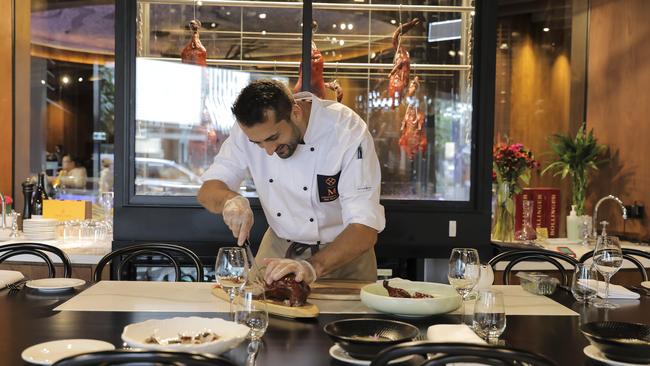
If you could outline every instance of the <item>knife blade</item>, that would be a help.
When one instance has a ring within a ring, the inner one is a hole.
[[[252,252],[249,239],[247,237],[244,242],[243,246],[246,250],[246,253],[250,260],[251,266],[251,267],[257,274],[257,279],[261,281],[261,283],[264,283],[264,279],[263,276],[256,263],[255,258]]]

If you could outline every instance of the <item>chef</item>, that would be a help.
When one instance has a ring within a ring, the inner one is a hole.
[[[253,214],[248,200],[237,193],[240,184],[249,172],[254,181],[269,226],[262,240],[256,259],[259,266],[266,265],[264,277],[268,284],[294,272],[296,280],[311,283],[318,278],[352,279],[372,281],[376,279],[377,269],[374,247],[378,234],[385,226],[384,207],[379,203],[381,177],[379,164],[372,138],[365,123],[354,111],[340,103],[320,99],[310,93],[304,92],[293,95],[283,83],[272,80],[259,80],[251,83],[242,90],[231,109],[237,121],[212,164],[202,177],[204,182],[197,196],[198,201],[210,212],[221,215],[241,246],[248,237],[253,223]]]

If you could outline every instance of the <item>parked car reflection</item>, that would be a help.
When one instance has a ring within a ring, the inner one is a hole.
[[[192,196],[196,194],[201,186],[202,182],[201,178],[190,170],[183,166],[171,160],[155,158],[136,157],[136,176],[135,183],[137,195],[165,195]]]

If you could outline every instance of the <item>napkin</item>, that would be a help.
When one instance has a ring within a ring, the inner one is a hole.
[[[23,274],[21,272],[8,270],[0,270],[0,289],[1,289],[5,288],[8,284],[12,284],[19,281],[24,278]]]
[[[619,285],[609,284],[609,298],[614,299],[640,299],[640,294],[629,290]],[[605,287],[606,285],[604,281],[590,280],[579,280],[580,284],[588,287],[597,290],[597,295],[601,298],[605,298]]]
[[[429,327],[427,331],[427,338],[429,341],[442,343],[453,342],[475,344],[486,344],[486,342],[481,338],[468,326],[464,324],[437,324]]]

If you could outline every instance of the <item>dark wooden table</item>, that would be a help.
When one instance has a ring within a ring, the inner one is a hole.
[[[229,314],[201,313],[108,312],[56,312],[51,310],[75,295],[74,291],[62,294],[45,295],[26,288],[12,295],[6,290],[0,290],[0,365],[24,365],[20,354],[25,348],[41,342],[71,338],[90,338],[104,340],[114,344],[118,348],[122,346],[121,333],[124,326],[131,323],[156,318],[167,318],[177,316],[227,317]],[[622,307],[613,311],[587,307],[575,302],[570,293],[559,289],[552,298],[581,314],[581,316],[507,316],[507,329],[502,337],[507,345],[542,354],[554,360],[560,365],[593,365],[583,354],[583,349],[588,343],[578,329],[581,323],[602,320],[615,320],[650,324],[650,297],[643,297],[639,300],[618,300]],[[257,365],[343,365],[330,357],[328,351],[333,344],[322,329],[326,323],[339,319],[359,317],[353,314],[337,314],[333,315],[322,315],[311,321],[300,321],[271,317],[270,324],[265,336],[263,348],[258,358]],[[459,316],[445,315],[419,319],[398,319],[416,325],[425,333],[429,325],[443,323],[459,323]],[[223,355],[239,364],[243,364],[246,356],[245,344]],[[365,317],[396,318],[382,315],[371,315]]]

